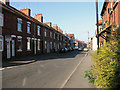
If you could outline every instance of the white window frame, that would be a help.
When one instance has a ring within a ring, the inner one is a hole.
[[[55,32],[54,34],[54,40],[55,38]]]
[[[21,42],[22,43],[22,36],[17,36],[17,41],[19,41],[20,40]],[[21,52],[22,51],[22,46],[21,46],[21,49],[19,49],[16,51]],[[22,45],[22,44],[21,45]]]
[[[40,30],[41,27],[39,26],[37,26],[37,33],[39,37],[41,35]]]
[[[31,34],[31,30],[30,32],[31,28],[31,23],[29,22],[27,22],[27,33]],[[29,31],[28,32],[28,30],[29,30]]]
[[[45,49],[47,49],[47,41],[45,41]]]
[[[0,36],[0,42],[3,42],[1,43],[2,45],[0,45],[2,49],[0,49],[0,52],[3,51],[3,46],[4,46],[3,43],[4,43],[3,36]]]
[[[3,27],[4,25],[4,16],[0,11],[0,19],[1,17],[0,22],[0,26]]]
[[[52,32],[50,32],[50,36],[52,39]]]
[[[31,51],[31,38],[29,37],[27,37],[27,51]],[[28,47],[28,45],[29,45],[29,46]]]
[[[40,43],[41,45],[40,40],[40,39],[38,39],[38,50],[40,50],[40,45],[41,47]]]
[[[52,42],[51,40],[50,44],[51,50],[52,48]]]
[[[18,22],[17,20],[17,31],[22,32],[22,19],[21,18],[17,18]],[[19,27],[19,24],[21,28],[20,31],[18,27]]]
[[[45,38],[47,35],[47,31],[45,27],[44,34]]]

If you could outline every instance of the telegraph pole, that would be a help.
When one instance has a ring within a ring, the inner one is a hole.
[[[88,48],[90,49],[89,37],[89,30],[88,33]]]
[[[99,49],[99,30],[98,26],[99,28],[98,23],[98,0],[96,0],[96,15],[97,27],[97,47],[98,45],[97,49]]]

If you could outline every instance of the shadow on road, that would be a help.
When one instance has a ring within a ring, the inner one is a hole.
[[[33,63],[37,61],[50,60],[58,59],[67,58],[74,58],[77,56],[75,55],[81,54],[85,54],[85,52],[83,52],[75,50],[75,51],[68,52],[64,53],[56,53],[42,54],[34,56],[29,56],[21,57],[17,58],[19,57],[9,60],[2,60],[3,62],[2,61],[2,66],[3,68],[12,66],[16,66],[21,65]]]

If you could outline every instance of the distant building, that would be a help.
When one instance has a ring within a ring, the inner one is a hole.
[[[96,36],[93,36],[92,41],[92,50],[95,50],[93,51],[97,50],[97,46],[98,48],[97,44],[97,40]]]
[[[74,34],[65,34],[69,39],[69,46],[73,48],[75,47],[75,38]]]

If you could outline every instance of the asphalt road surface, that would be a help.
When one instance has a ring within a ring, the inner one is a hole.
[[[72,52],[56,54],[51,54],[47,56],[48,55],[43,56],[46,57],[42,60],[40,56],[38,56],[34,59],[37,59],[37,61],[33,63],[21,65],[16,66],[12,66],[3,70],[2,79],[3,83],[2,84],[3,88],[62,88],[66,87],[67,89],[67,86],[70,87],[68,84],[69,84],[69,81],[76,71],[81,64],[81,62],[85,60],[85,58],[89,58],[88,53],[89,52],[72,51]]]

